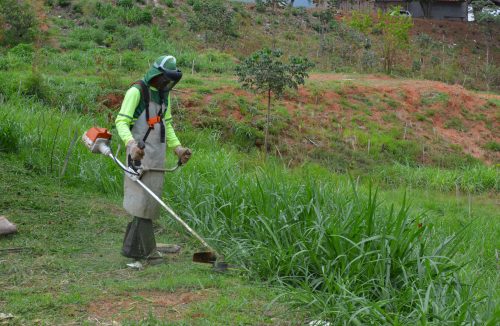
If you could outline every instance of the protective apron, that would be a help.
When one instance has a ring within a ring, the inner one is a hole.
[[[134,216],[146,219],[155,219],[159,217],[160,213],[160,205],[140,186],[135,182],[126,176],[124,179],[124,199],[123,206],[128,213]],[[154,125],[154,129],[150,131],[149,135],[146,141],[145,154],[142,160],[142,165],[146,170],[149,168],[156,168],[163,169],[166,155],[166,143],[161,143],[161,128],[159,123],[165,124],[163,120]],[[160,115],[160,112],[166,112],[165,103],[158,104],[151,100],[148,106],[137,119],[131,130],[133,137],[136,141],[142,140],[149,128],[146,118],[146,110],[149,110],[149,116],[154,117]],[[159,197],[162,198],[162,193],[164,181],[164,173],[160,172],[146,171],[140,180]],[[127,150],[127,159],[129,156],[129,150]],[[150,90],[150,99],[153,98]],[[168,94],[165,94],[165,98],[168,98]]]

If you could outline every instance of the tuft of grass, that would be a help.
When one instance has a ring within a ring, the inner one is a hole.
[[[489,141],[491,142],[487,142],[484,146],[485,149],[492,151],[499,152],[500,150],[500,143],[493,141]]]
[[[500,181],[498,168],[479,165],[473,167],[458,169],[442,169],[430,167],[411,167],[407,165],[397,164],[391,167],[385,167],[377,172],[378,179],[391,186],[399,186],[403,185],[449,192],[458,190],[470,193],[495,192],[500,192]]]
[[[422,94],[421,103],[422,106],[427,106],[438,103],[446,104],[449,100],[449,96],[447,93],[437,92],[428,92],[430,93],[426,93]]]
[[[452,118],[445,122],[444,127],[450,129],[454,129],[458,131],[464,132],[468,130],[465,126],[463,122],[460,118],[456,117],[452,117]]]

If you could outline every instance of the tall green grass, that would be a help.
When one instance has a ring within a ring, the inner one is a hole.
[[[393,186],[410,186],[420,188],[427,188],[442,191],[460,191],[468,193],[478,193],[490,191],[495,192],[500,192],[500,176],[498,167],[492,166],[477,165],[477,166],[460,169],[441,169],[434,167],[412,167],[399,164],[398,164],[378,170],[376,174],[377,178],[387,184]]]
[[[291,171],[284,169],[278,161],[264,162],[258,153],[239,154],[228,147],[219,145],[217,132],[205,131],[197,132],[186,131],[180,135],[183,142],[194,149],[193,159],[181,173],[166,175],[166,200],[196,229],[226,256],[227,260],[238,265],[248,277],[268,281],[285,289],[282,299],[305,309],[312,315],[337,324],[403,324],[482,323],[491,318],[491,306],[495,306],[495,298],[484,298],[474,285],[465,283],[460,276],[464,260],[455,261],[458,248],[467,230],[437,238],[432,221],[424,214],[410,210],[406,200],[396,207],[380,202],[374,187],[360,185],[345,177],[333,175],[321,169],[307,168]],[[27,168],[43,174],[53,175],[63,182],[99,190],[112,196],[121,195],[122,174],[108,158],[89,153],[79,142],[73,148],[65,175],[60,175],[75,132],[78,137],[91,125],[112,126],[100,116],[82,115],[70,110],[50,108],[31,98],[13,98],[2,104],[4,114],[0,126],[19,124],[17,160]],[[173,220],[172,227],[178,227]]]
[[[235,262],[251,276],[283,285],[289,289],[286,299],[335,324],[408,324],[450,321],[456,323],[484,321],[477,311],[482,299],[475,296],[472,286],[463,283],[456,274],[462,267],[453,261],[461,238],[459,234],[440,239],[437,244],[432,238],[433,226],[424,216],[412,214],[405,201],[398,210],[379,202],[375,191],[359,189],[350,182],[343,181],[321,182],[313,175],[299,178],[276,167],[269,167],[250,173],[242,173],[237,161],[224,151],[203,156],[204,160],[194,162],[188,174],[167,179],[171,195],[168,202],[176,203],[194,227],[210,237],[212,242],[222,249],[228,260]]]

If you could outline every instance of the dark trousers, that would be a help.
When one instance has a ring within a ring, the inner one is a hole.
[[[142,259],[146,258],[156,249],[156,244],[155,240],[152,220],[148,219],[143,219],[135,216],[132,221],[127,226],[122,249],[122,255],[129,258]]]

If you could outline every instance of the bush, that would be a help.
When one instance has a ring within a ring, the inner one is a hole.
[[[27,1],[9,0],[0,0],[0,44],[12,46],[21,43],[28,43],[33,41],[37,30],[37,21],[35,13],[31,5]]]
[[[174,6],[174,1],[172,0],[165,0],[163,1],[166,6],[170,8],[173,8]]]
[[[144,40],[142,36],[138,33],[137,32],[133,32],[124,39],[120,40],[118,43],[118,48],[122,50],[126,49],[131,50],[137,49],[138,50],[143,50],[144,48]]]
[[[58,0],[57,2],[60,7],[67,7],[71,5],[71,0]]]
[[[128,8],[132,8],[134,5],[134,1],[132,0],[117,0],[116,4],[121,7]]]
[[[490,141],[484,145],[484,148],[491,151],[500,152],[500,143],[494,141]]]
[[[36,72],[32,72],[22,83],[21,94],[29,96],[34,96],[39,99],[45,102],[50,102],[52,98],[51,93],[51,89],[44,80],[41,74]]]
[[[14,121],[5,115],[0,117],[0,153],[10,153],[17,152],[19,148],[19,135],[22,134],[21,126],[18,122]]]

